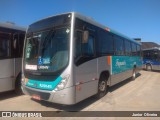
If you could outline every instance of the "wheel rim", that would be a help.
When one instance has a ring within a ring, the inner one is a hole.
[[[149,71],[151,70],[151,66],[149,64],[147,67],[148,72]]]
[[[101,91],[105,91],[106,87],[105,83],[106,85],[105,81],[102,81],[99,85],[99,90]]]
[[[133,77],[134,79],[136,75],[135,74],[135,70],[133,73]]]

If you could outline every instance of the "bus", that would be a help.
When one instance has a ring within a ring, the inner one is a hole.
[[[13,90],[15,90],[18,94],[22,93],[21,88],[21,66],[23,50],[23,46],[25,34],[25,28],[18,26],[12,23],[7,22],[5,23],[1,22],[0,25],[0,64],[1,68],[0,73],[0,93],[3,92]]]
[[[155,47],[153,48],[143,49],[143,61],[144,69],[148,71],[156,70],[160,70],[160,47],[158,48],[159,47]]]
[[[131,77],[135,80],[136,75],[142,67],[141,48],[141,44],[113,30],[98,23],[89,17],[84,16],[79,13],[75,12],[66,13],[46,18],[29,25],[26,35],[24,50],[22,69],[22,89],[24,93],[30,95],[33,99],[49,101],[55,103],[67,105],[75,104],[89,97],[94,95],[98,98],[102,97],[107,93],[108,87],[116,84],[126,79]]]

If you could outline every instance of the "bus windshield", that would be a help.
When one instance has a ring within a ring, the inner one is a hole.
[[[60,70],[64,68],[68,64],[69,54],[69,48],[70,28],[62,28],[60,29],[48,30],[40,32],[34,33],[32,35],[28,35],[26,39],[25,56],[24,54],[25,62],[25,69],[28,70],[36,70],[40,72],[55,72]]]

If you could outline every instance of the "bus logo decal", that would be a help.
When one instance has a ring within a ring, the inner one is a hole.
[[[126,65],[126,61],[124,61],[120,62],[119,59],[116,59],[116,66],[118,66],[118,67]]]

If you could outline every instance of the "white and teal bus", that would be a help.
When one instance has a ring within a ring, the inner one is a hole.
[[[130,77],[135,78],[139,70],[142,66],[141,49],[141,45],[137,42],[127,37],[116,32],[111,29],[100,24],[96,22],[90,18],[82,15],[78,13],[72,12],[73,13],[68,13],[54,16],[43,19],[34,23],[29,26],[26,35],[24,51],[23,62],[22,87],[23,92],[31,96],[36,99],[48,101],[56,103],[69,105],[77,103],[91,96],[95,95],[100,98],[104,96],[107,92],[108,86],[112,86]]]
[[[0,73],[0,93],[3,92],[13,90],[15,90],[17,94],[22,93],[21,88],[21,68],[22,68],[21,64],[22,60],[23,46],[25,35],[26,28],[18,26],[12,23],[7,22],[5,23],[1,22],[0,25],[0,68],[1,66]]]

